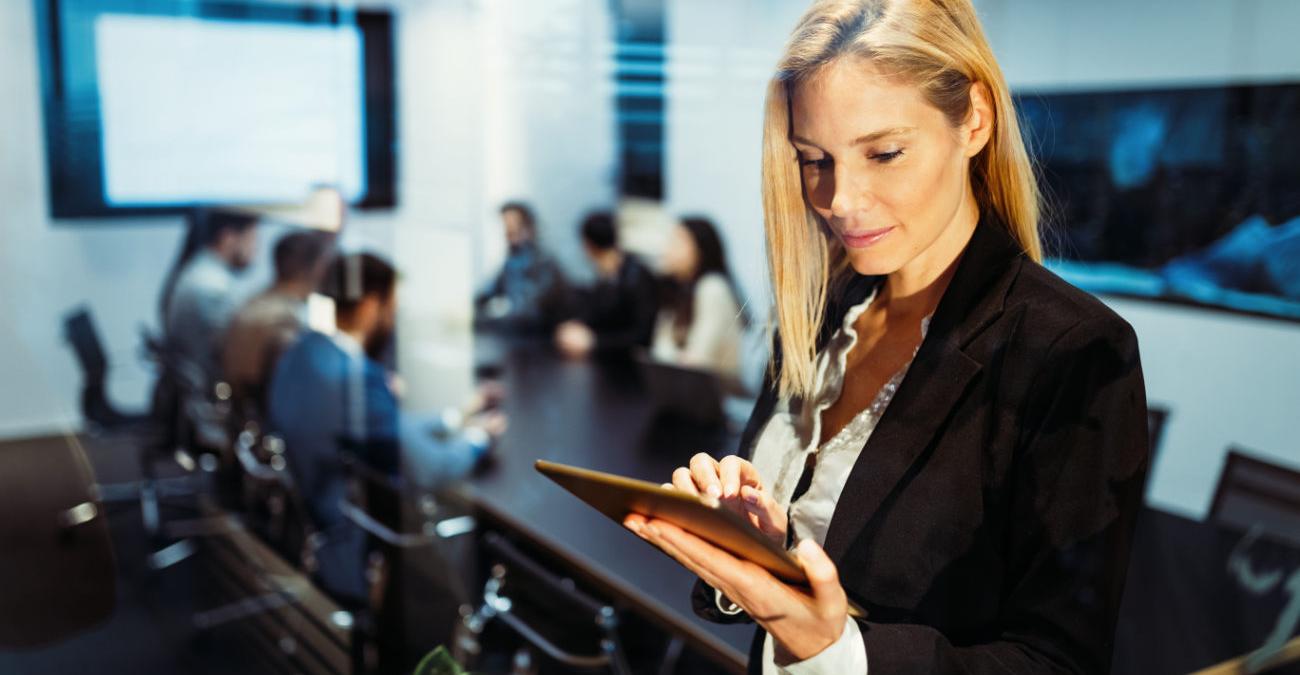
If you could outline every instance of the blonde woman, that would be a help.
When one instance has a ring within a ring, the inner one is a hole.
[[[707,619],[758,623],[749,671],[756,673],[1106,673],[1147,456],[1145,395],[1135,336],[1130,326],[1093,297],[1077,291],[1039,265],[1038,192],[1007,87],[969,0],[838,0],[815,3],[797,26],[768,91],[763,157],[765,224],[779,340],[770,376],[736,456],[718,462],[701,454],[671,476],[676,489],[715,497],[797,552],[811,580],[811,588],[797,588],[663,521],[630,515],[625,525],[699,574],[694,605]],[[862,621],[847,617],[846,594],[869,612]]]

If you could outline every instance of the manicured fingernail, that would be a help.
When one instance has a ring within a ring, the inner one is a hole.
[[[744,494],[744,499],[748,502],[752,504],[758,504],[760,500],[758,492],[752,492]]]
[[[721,493],[720,488],[716,485],[710,485],[706,490],[707,495],[716,499],[720,497]]]
[[[657,528],[653,525],[646,525],[644,529],[645,529],[648,534],[655,537],[659,536],[659,532]]]

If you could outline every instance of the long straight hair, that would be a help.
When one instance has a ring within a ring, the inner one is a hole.
[[[727,261],[724,245],[715,225],[706,216],[692,216],[680,217],[679,224],[689,235],[696,249],[698,262],[696,270],[687,282],[672,283],[667,299],[667,307],[672,311],[674,332],[680,347],[684,342],[684,338],[694,320],[695,290],[701,278],[709,274],[718,274],[726,281],[736,305],[740,310],[738,318],[742,326],[749,326],[749,319],[740,293]]]
[[[828,299],[838,283],[852,275],[841,243],[828,235],[825,224],[805,200],[797,154],[791,142],[790,96],[794,89],[837,58],[849,56],[866,59],[886,73],[918,87],[929,104],[942,112],[954,128],[970,115],[970,88],[980,82],[990,94],[994,123],[992,135],[983,150],[971,160],[970,174],[975,197],[981,209],[997,217],[1032,260],[1041,262],[1042,252],[1038,231],[1040,194],[1006,82],[987,42],[970,0],[819,0],[799,20],[767,90],[762,158],[762,189],[768,255],[782,355],[776,378],[781,396],[810,394],[814,383],[816,349]]]

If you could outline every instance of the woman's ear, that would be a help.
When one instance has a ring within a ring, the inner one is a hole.
[[[965,145],[965,157],[973,157],[980,153],[987,144],[993,131],[994,117],[989,90],[982,82],[974,82],[969,90],[970,102],[970,112],[965,123],[961,126],[961,139]]]

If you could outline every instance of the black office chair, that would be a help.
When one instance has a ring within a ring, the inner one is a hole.
[[[1264,535],[1287,541],[1294,544],[1300,544],[1300,472],[1253,457],[1237,448],[1230,447],[1209,513],[1209,519],[1240,531],[1260,530]]]
[[[484,652],[485,633],[492,624],[500,624],[531,646],[517,651],[512,659],[516,668],[530,668],[534,658],[533,650],[570,672],[605,672],[622,675],[631,673],[618,633],[618,615],[614,607],[593,597],[578,587],[573,580],[555,574],[496,532],[488,532],[483,537],[484,554],[492,563],[478,608],[462,608],[462,619],[452,653],[458,661],[473,666]],[[573,630],[586,625],[586,630]]]
[[[1149,406],[1147,416],[1149,449],[1147,469],[1144,481],[1143,494],[1145,495],[1149,488],[1159,452],[1162,446],[1163,436],[1170,414],[1169,409],[1159,406]]]
[[[223,382],[208,384],[195,366],[169,349],[164,340],[145,334],[143,338],[146,353],[159,371],[151,406],[152,424],[156,431],[148,441],[139,444],[141,479],[136,486],[144,527],[157,547],[147,555],[147,565],[155,571],[161,571],[188,559],[198,551],[198,540],[204,537],[225,535],[229,527],[226,520],[201,513],[198,502],[208,498],[224,504],[223,478],[238,479],[233,442],[228,442],[226,420],[230,413],[231,388]],[[203,424],[220,429],[220,439],[204,439],[198,428]],[[169,512],[180,510],[185,516],[164,518],[164,508]]]
[[[148,415],[143,412],[124,413],[108,399],[106,385],[109,363],[89,308],[82,306],[65,315],[63,336],[75,354],[82,373],[83,380],[80,400],[83,417],[94,429],[111,430],[140,425],[148,421]]]
[[[0,455],[0,581],[0,648],[26,648],[59,640],[98,624],[110,616],[115,605],[116,575],[109,530],[95,489],[93,471],[79,444],[69,437],[68,442],[55,445],[32,442],[7,444]]]
[[[176,369],[158,340],[145,336],[145,353],[161,371],[150,413],[123,413],[108,399],[105,386],[109,364],[90,310],[83,306],[69,313],[64,319],[64,336],[75,354],[83,375],[81,402],[83,416],[93,433],[109,433],[138,448],[142,479],[126,483],[98,484],[97,489],[103,504],[139,503],[146,531],[152,536],[163,537],[161,511],[164,505],[177,506],[172,497],[188,497],[196,491],[192,483],[198,468],[211,469],[211,462],[190,452],[183,441],[188,435],[188,421],[179,405],[173,405],[169,394],[184,391]],[[173,533],[171,537],[181,539],[177,544],[150,554],[150,565],[155,568],[166,567],[188,556],[192,549],[184,542],[185,536]],[[180,476],[161,477],[156,470],[161,461],[176,462],[184,472]],[[178,526],[185,528],[193,524],[181,522]]]
[[[1161,447],[1163,436],[1170,414],[1169,409],[1161,406],[1149,406],[1148,411],[1148,423],[1150,459],[1152,466]]]
[[[386,473],[376,470],[360,458],[371,454],[367,443],[340,438],[341,461],[350,481],[350,496],[339,505],[344,517],[367,534],[371,543],[368,576],[371,598],[368,614],[358,621],[356,638],[364,641],[358,666],[368,671],[377,666],[382,670],[405,669],[402,639],[408,633],[401,604],[409,582],[402,573],[407,556],[420,549],[432,555],[427,559],[439,567],[439,577],[455,600],[453,607],[469,603],[470,592],[445,545],[448,540],[473,532],[477,524],[471,516],[447,513],[432,491],[412,485]],[[444,641],[451,639],[454,621],[449,621]]]

